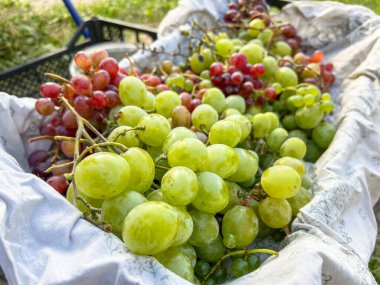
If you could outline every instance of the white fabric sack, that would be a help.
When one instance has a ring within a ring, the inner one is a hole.
[[[375,244],[377,226],[372,208],[380,196],[380,79],[380,18],[367,9],[356,6],[347,6],[332,2],[308,2],[304,1],[291,4],[284,8],[281,17],[295,26],[308,45],[326,50],[326,57],[334,62],[337,79],[332,92],[337,108],[331,120],[339,129],[329,148],[314,166],[314,199],[303,208],[292,226],[293,233],[285,239],[287,244],[278,257],[270,257],[261,268],[229,284],[326,284],[330,285],[353,284],[377,284],[366,266]],[[27,145],[27,139],[35,135],[41,121],[33,111],[34,103],[32,99],[19,99],[0,92],[0,264],[10,284],[190,284],[167,270],[152,258],[139,256],[129,253],[120,240],[112,235],[105,233],[83,220],[80,212],[39,178],[24,172],[28,167],[25,158],[37,145]],[[161,38],[154,45],[174,50],[183,39],[175,28],[189,20],[195,15],[198,19],[209,13],[206,17],[210,22],[216,22],[226,8],[226,1],[183,0],[174,11],[170,12],[159,29]],[[151,60],[146,52],[135,57],[140,61]]]

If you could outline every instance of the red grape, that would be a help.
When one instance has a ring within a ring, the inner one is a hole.
[[[100,50],[93,52],[91,55],[92,62],[95,68],[97,68],[100,62],[104,59],[108,57],[108,55],[107,51],[103,50]]]
[[[170,90],[170,89],[167,85],[163,84],[158,84],[160,85],[156,86],[156,92],[159,93],[163,92],[164,91]]]
[[[334,67],[333,63],[331,62],[327,62],[325,66],[326,66],[326,71],[331,71],[329,72],[333,71]]]
[[[32,168],[31,171],[32,173],[41,178],[46,178],[50,175],[45,172],[51,165],[51,162],[48,160],[45,161],[40,163],[39,163]]]
[[[247,58],[244,54],[240,53],[236,53],[232,55],[229,60],[229,63],[237,68],[237,69],[242,70],[244,69],[247,64]]]
[[[275,100],[277,96],[276,91],[274,88],[270,87],[267,87],[269,88],[266,88],[265,92],[265,96],[269,99],[271,100]]]
[[[207,90],[209,89],[206,88],[204,88],[200,90],[196,93],[195,98],[199,99],[203,99],[202,98]]]
[[[244,79],[243,75],[241,71],[238,71],[234,72],[231,76],[231,84],[236,86],[241,84],[242,83]]]
[[[201,104],[201,100],[197,98],[193,98],[195,99],[192,99],[190,106],[190,112],[192,112],[195,108]]]
[[[100,91],[95,91],[92,93],[91,100],[91,105],[95,108],[101,109],[102,108],[106,107],[107,103],[107,97],[104,92]]]
[[[102,69],[107,71],[112,79],[112,78],[116,77],[119,68],[117,60],[111,57],[110,57],[103,59],[99,64],[99,69]]]
[[[79,114],[80,115],[86,119],[90,119],[92,116],[92,110],[91,101],[90,97],[80,95],[76,97],[74,101],[74,107],[75,109]]]
[[[57,98],[62,92],[63,91],[61,85],[58,84],[54,82],[47,82],[43,84],[42,84],[40,88],[40,92],[43,96],[54,99],[55,98]]]
[[[64,166],[57,168],[53,168],[52,171],[53,176],[56,176],[61,175],[66,173],[70,173],[72,170],[72,165],[66,165],[68,166]],[[70,162],[70,160],[66,160],[65,159],[57,161],[53,164],[58,165],[65,164]]]
[[[191,118],[189,110],[184,106],[180,105],[181,106],[177,106],[173,109],[172,116],[172,122],[173,128],[181,126],[183,127],[190,128],[191,126]]]
[[[61,117],[59,113],[55,113],[54,116],[53,114],[50,120],[50,122],[55,129],[58,125],[61,125],[62,121]]]
[[[155,87],[158,86],[160,83],[161,85],[161,80],[158,76],[154,75],[150,75],[146,82],[146,84],[149,86]]]
[[[45,116],[50,115],[54,112],[55,108],[55,104],[53,102],[50,98],[40,98],[36,100],[35,107],[36,111],[40,114]]]
[[[72,129],[76,130],[78,126],[77,127],[77,122],[75,117],[71,111],[67,110],[65,110],[62,117],[62,122],[66,129]]]
[[[66,126],[60,125],[58,127],[57,125],[55,132],[56,130],[56,135],[63,136],[74,137],[75,135],[75,130],[70,130],[65,127]]]
[[[35,151],[29,155],[28,160],[29,165],[32,166],[39,164],[37,163],[45,162],[49,157],[48,152],[47,152],[43,150],[37,150]]]
[[[210,69],[210,76],[215,76],[222,75],[223,71],[223,64],[219,62],[215,62],[211,64]]]
[[[81,95],[85,95],[90,96],[92,91],[92,85],[91,81],[87,76],[79,74],[72,76],[72,84],[76,94]]]
[[[58,175],[60,176],[51,176],[46,182],[58,192],[62,194],[63,194],[66,192],[68,185],[68,184],[65,177],[62,175]]]
[[[119,87],[119,85],[122,79],[126,77],[126,75],[119,72],[118,72],[114,78],[112,79],[111,84],[117,87]]]
[[[77,66],[83,70],[85,71],[89,71],[92,67],[92,60],[90,56],[86,53],[82,51],[78,51],[74,56],[74,60]]]
[[[107,107],[112,108],[120,104],[121,104],[121,102],[118,94],[115,92],[111,90],[109,90],[105,92],[105,94],[107,97]]]
[[[287,38],[292,38],[296,36],[296,30],[292,25],[288,25],[281,28],[281,30],[282,34]]]
[[[180,96],[183,107],[184,106],[189,110],[190,110],[192,97],[191,94],[190,94],[186,92],[182,92],[179,96]]]
[[[105,90],[110,82],[111,79],[109,73],[106,71],[101,69],[92,75],[91,79],[92,87],[93,85],[93,90]]]
[[[63,154],[69,158],[73,158],[74,157],[75,147],[75,143],[70,141],[63,141],[60,146],[61,150],[62,150]]]
[[[246,82],[244,82],[240,90],[239,94],[244,97],[245,97],[245,98],[250,96],[250,95],[253,91],[254,90],[254,86],[252,82],[248,81]]]
[[[313,54],[311,58],[310,57],[310,62],[317,63],[321,62],[323,60],[324,56],[324,55],[323,51],[319,50],[316,50]]]
[[[55,129],[52,124],[48,123],[50,124],[47,124],[41,127],[40,132],[41,135],[51,136],[55,136],[56,132],[55,134]]]
[[[257,75],[257,77],[258,77],[262,76],[265,72],[265,68],[263,64],[259,63],[258,63],[254,65],[255,71]]]

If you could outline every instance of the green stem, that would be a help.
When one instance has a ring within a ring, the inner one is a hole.
[[[162,160],[167,159],[167,157],[166,153],[164,153],[162,154],[155,159],[154,163],[156,164]]]
[[[66,163],[55,165],[57,164],[53,164],[53,165],[44,171],[47,173],[49,173],[54,169],[60,168],[72,165],[74,164],[74,161],[71,161]]]
[[[123,151],[124,152],[128,150],[128,148],[122,144],[115,142],[105,142],[101,143],[97,143],[91,146],[86,148],[80,155],[78,158],[79,161],[81,161],[88,152],[92,152],[95,149],[101,147],[111,146],[121,148]]]
[[[155,164],[155,168],[161,169],[164,170],[170,170],[170,168],[163,166]]]
[[[62,82],[67,84],[71,84],[71,82],[65,78],[62,77],[58,75],[51,73],[45,73],[45,75],[49,77]]]

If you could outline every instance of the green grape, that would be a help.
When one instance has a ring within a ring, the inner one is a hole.
[[[191,69],[194,73],[198,74],[204,70],[206,68],[204,62],[204,57],[201,55],[197,53],[193,53],[189,59],[189,64]]]
[[[178,246],[186,243],[190,237],[192,233],[193,229],[193,221],[190,215],[187,211],[185,207],[174,207],[174,209],[176,209],[178,216],[178,227],[175,238],[173,242],[172,246]]]
[[[172,205],[186,205],[192,202],[195,198],[198,192],[198,185],[197,178],[194,172],[188,168],[182,166],[178,166],[170,169],[163,177],[161,183],[161,190],[164,196],[165,200]]]
[[[74,173],[74,177],[76,185],[85,195],[98,199],[104,199],[118,195],[126,189],[130,180],[130,167],[126,160],[117,154],[104,152],[98,152],[84,158],[77,166]]]
[[[233,182],[225,181],[229,191],[229,201],[225,208],[219,213],[224,214],[229,210],[240,203],[242,199],[242,198],[239,197],[240,193],[243,191],[239,185]]]
[[[176,73],[172,75],[166,79],[166,84],[171,88],[178,88],[183,89],[185,85],[185,80],[184,76],[181,75]]]
[[[298,129],[296,129],[289,132],[289,137],[295,137],[300,139],[306,143],[307,141],[307,135],[305,131]]]
[[[303,102],[306,106],[310,106],[314,104],[315,100],[315,97],[311,94],[306,94],[303,98]]]
[[[153,160],[154,161],[163,154],[162,151],[162,147],[158,146],[160,147],[149,147],[148,146],[147,151]],[[167,171],[168,170],[157,168],[156,167],[155,174],[155,179],[157,180],[161,180],[164,175]],[[162,159],[155,163],[155,164],[160,166],[164,166],[165,167],[170,168],[170,167],[167,160],[166,159]]]
[[[137,106],[142,107],[142,106],[146,99],[147,93],[146,85],[143,82],[143,81],[138,78],[134,76],[127,76],[120,81],[119,88],[119,95],[121,102],[125,105],[133,105]]]
[[[85,200],[92,206],[96,208],[101,208],[102,204],[103,204],[104,200],[100,199],[96,199],[86,195],[78,189],[77,190],[78,196],[82,197]],[[66,193],[66,198],[70,203],[74,205],[74,194],[73,185],[71,182]],[[83,213],[89,212],[88,208],[81,200],[77,200],[77,202],[78,210],[82,212]]]
[[[246,181],[240,182],[238,185],[244,188],[248,188],[246,189],[253,187],[256,183],[256,178],[254,175],[252,178]]]
[[[146,111],[145,111],[139,107],[135,106],[123,106],[117,114],[117,124],[120,126],[128,126],[133,127],[137,126],[137,125],[141,119],[142,118],[148,115]]]
[[[184,166],[189,168],[194,171],[197,171],[204,163],[207,158],[207,148],[200,140],[192,138],[186,138],[178,141],[169,147],[167,156],[168,162],[171,167],[180,166]]]
[[[133,253],[141,255],[153,255],[167,250],[172,244],[175,238],[178,226],[178,215],[176,210],[167,203],[159,201],[148,201],[133,208],[124,220],[123,232],[122,234],[123,240],[126,245]]]
[[[199,76],[203,79],[205,79],[209,80],[210,78],[210,74],[209,70],[203,70],[200,74]]]
[[[204,260],[211,262],[216,262],[222,257],[223,257],[225,249],[223,243],[222,237],[219,234],[216,239],[207,245],[203,247],[195,247],[196,252],[199,259]]]
[[[177,248],[190,259],[193,269],[196,263],[197,259],[197,257],[196,252],[193,246],[187,243],[186,243],[182,245]]]
[[[282,123],[285,128],[290,131],[291,130],[295,129],[297,126],[296,121],[294,116],[289,114],[290,115],[287,115],[283,118]]]
[[[262,111],[265,112],[272,112],[273,110],[273,105],[268,102],[265,102],[263,106],[262,107]]]
[[[272,228],[282,228],[289,224],[291,220],[292,214],[291,206],[286,199],[278,199],[271,197],[267,197],[259,203],[259,214],[263,222]]]
[[[282,92],[282,88],[281,84],[277,83],[279,82],[275,82],[270,85],[270,86],[275,89],[276,93],[276,94],[280,94]],[[276,71],[277,73],[277,70]]]
[[[258,219],[259,229],[258,233],[257,238],[263,238],[267,237],[273,233],[274,229],[271,228],[262,221],[259,214],[259,202],[256,200],[252,199],[248,204],[247,206],[251,208],[254,212],[256,215]]]
[[[194,271],[197,276],[201,277],[205,277],[210,272],[211,268],[210,263],[204,260],[198,260],[194,268]]]
[[[304,101],[302,96],[298,95],[294,95],[290,97],[287,100],[287,104],[289,104],[293,106],[294,107],[295,107],[294,109],[293,107],[292,111],[295,110],[295,108],[300,108],[300,107],[304,106]],[[290,106],[288,105],[288,107],[292,107]]]
[[[257,236],[259,228],[258,220],[254,212],[251,208],[243,206],[236,205],[225,214],[222,221],[222,229],[223,241],[224,245],[228,248],[244,248],[251,244]]]
[[[322,148],[326,148],[329,146],[335,135],[336,130],[335,129],[332,125],[326,122],[322,122],[312,130],[312,137],[314,141],[318,146]]]
[[[309,94],[313,95],[315,98],[319,96],[321,94],[319,89],[318,87],[314,85],[308,84],[308,85],[298,89],[298,91],[299,93],[304,95]]]
[[[242,40],[235,38],[230,40],[232,41],[232,42],[235,48],[237,47],[239,48],[244,45],[244,42]]]
[[[262,138],[268,134],[270,132],[271,128],[271,119],[270,117],[265,115],[265,114],[260,113],[253,116],[251,120],[253,128],[254,137],[257,138]]]
[[[330,100],[331,102],[331,97],[330,93],[323,93],[321,96],[321,100],[324,101],[329,101]]]
[[[250,121],[246,116],[238,114],[239,115],[233,115],[229,116],[224,120],[227,121],[231,121],[236,123],[240,126],[241,130],[241,134],[240,143],[244,141],[248,138],[252,128],[251,122]]]
[[[206,79],[208,80],[203,80],[199,83],[198,88],[201,89],[205,89],[212,88],[213,86],[210,80]]]
[[[212,275],[211,277],[214,281],[215,279],[216,284],[220,284],[224,283],[227,279],[227,271],[225,267],[224,266],[220,266]]]
[[[121,108],[125,107],[122,105],[118,105],[114,107],[109,111],[108,118],[111,121],[116,120],[116,116],[119,112],[121,109]]]
[[[135,130],[134,131],[132,127],[126,126],[120,126],[116,128],[109,134],[108,139],[109,141],[113,142],[115,141],[124,145],[128,147],[136,147],[140,146],[140,141]]]
[[[311,140],[309,140],[306,145],[307,146],[307,150],[304,160],[310,162],[316,162],[323,153],[322,149],[314,142]]]
[[[141,193],[143,193],[149,189],[152,184],[155,174],[155,166],[153,161],[150,155],[143,149],[134,147],[135,148],[129,148],[127,152],[126,152],[121,155],[128,163],[130,167],[131,171],[131,175],[127,189],[129,191],[135,191]]]
[[[228,146],[221,144],[215,144],[207,147],[207,154],[208,152],[207,158],[200,170],[203,171],[209,171],[214,173],[218,175],[222,178],[225,178],[235,173],[238,167],[238,157],[234,149]]]
[[[231,261],[231,274],[236,278],[240,277],[247,274],[249,271],[249,266],[248,261],[247,261],[242,258],[237,258]]]
[[[306,189],[302,187],[297,193],[296,195],[292,197],[287,199],[291,207],[293,217],[296,217],[300,209],[310,202],[312,198],[312,197],[309,191]]]
[[[265,55],[265,53],[264,48],[259,45],[251,43],[245,45],[240,49],[240,53],[242,53],[247,56],[248,62],[248,63],[252,64],[261,63]]]
[[[281,146],[279,153],[281,157],[288,156],[293,157],[298,159],[302,159],[305,155],[307,150],[306,144],[301,139],[294,137],[292,138],[288,138]]]
[[[235,115],[241,115],[241,114],[238,110],[230,108],[226,108],[228,109],[224,110],[221,116],[221,119],[224,119],[230,116]]]
[[[224,209],[228,203],[229,195],[228,187],[222,179],[218,175],[211,172],[204,171],[197,174],[199,189],[198,193],[192,204],[197,210],[207,213],[216,213]]]
[[[226,57],[230,56],[233,50],[233,43],[228,39],[220,39],[216,41],[215,48],[216,52],[220,55],[224,57]]]
[[[209,142],[212,144],[224,144],[231,147],[235,147],[239,142],[241,137],[242,132],[239,124],[229,120],[222,120],[217,122],[211,127],[209,135]]]
[[[160,93],[156,96],[155,103],[156,112],[166,118],[170,118],[172,115],[173,110],[176,106],[180,106],[181,104],[181,100],[177,93],[173,91],[167,90],[169,91],[164,91]]]
[[[169,248],[163,252],[159,253],[154,256],[158,261],[168,269],[179,276],[188,281],[192,283],[194,276],[194,272],[193,267],[189,258],[182,252],[177,248]]]
[[[120,194],[114,197],[109,198],[104,200],[101,210],[101,220],[108,223],[112,226],[112,230],[118,233],[122,233],[123,222],[125,218],[132,209],[141,204],[148,201],[142,194],[134,191],[125,191]]]
[[[156,190],[152,191],[147,197],[147,200],[150,201],[160,201],[167,202],[164,197],[161,190]]]
[[[270,29],[266,29],[262,30],[258,36],[258,39],[262,41],[261,42],[266,45],[270,43],[272,39],[274,34],[272,30]]]
[[[313,181],[312,180],[309,176],[305,175],[302,178],[301,182],[301,186],[307,189],[310,189],[312,186]]]
[[[287,56],[291,56],[292,54],[292,49],[290,46],[290,45],[283,41],[278,41],[273,45],[272,50],[273,53],[282,57]]]
[[[323,117],[323,111],[322,111],[319,103],[317,103],[310,106],[306,106],[303,108],[297,110],[295,114],[295,119],[297,126],[303,129],[311,129],[315,127],[322,121]]]
[[[258,169],[258,162],[255,156],[250,151],[243,149],[240,148],[236,148],[234,149],[238,156],[238,159],[239,163],[237,171],[232,175],[227,178],[229,180],[235,182],[244,182],[251,179],[255,176]]]
[[[265,28],[265,24],[264,21],[258,18],[256,18],[249,22],[248,27],[249,25],[248,34],[252,37],[257,37],[261,31]]]
[[[212,50],[208,48],[203,48],[200,53],[203,58],[204,67],[206,68],[206,69],[210,67],[211,64],[215,61]]]
[[[185,81],[184,90],[188,92],[192,92],[192,91],[194,88],[194,84],[192,80],[190,79],[188,79]]]
[[[282,67],[276,72],[275,77],[276,81],[284,87],[288,87],[297,85],[298,83],[298,77],[294,70],[288,67]]]
[[[207,90],[202,98],[202,104],[207,104],[211,106],[219,113],[223,112],[226,107],[226,101],[225,97],[223,93],[220,89],[214,87]]]
[[[212,125],[218,121],[218,114],[216,110],[212,107],[209,105],[205,104],[197,106],[192,113],[192,123],[197,131],[202,131],[204,127],[205,131],[209,131]]]
[[[263,60],[262,62],[264,66],[265,70],[265,75],[271,76],[272,75],[278,72],[279,68],[277,60],[274,57],[270,56],[266,56]],[[279,91],[278,93],[280,93]],[[280,87],[281,89],[281,86]]]
[[[236,95],[230,95],[225,99],[227,107],[228,108],[236,109],[237,110],[241,113],[245,113],[246,109],[246,105],[245,101],[242,96]]]
[[[275,113],[271,112],[266,112],[264,115],[268,117],[270,120],[271,124],[270,131],[271,131],[279,127],[279,121],[278,117]]]
[[[137,127],[146,128],[143,130],[139,130],[138,133],[140,140],[150,146],[161,146],[164,142],[171,129],[169,121],[164,117],[158,114],[149,114],[141,119]]]
[[[246,113],[247,114],[249,114],[253,116],[262,112],[261,110],[261,106],[255,105],[251,105],[248,109]]]
[[[197,137],[195,133],[189,129],[185,127],[177,127],[173,129],[172,129],[168,135],[165,140],[162,148],[163,152],[167,152],[170,146],[171,146],[176,142],[182,139],[187,138],[192,138],[197,139]]]
[[[148,91],[145,100],[142,105],[142,107],[144,110],[151,111],[155,110],[155,97],[152,93]]]
[[[297,172],[297,171],[290,167],[285,165],[276,165],[278,166],[273,166],[264,171],[261,177],[261,183],[264,190],[268,195],[275,198],[282,199],[289,198],[293,196],[300,190],[301,184],[301,178]]]
[[[283,144],[288,137],[288,133],[285,129],[281,128],[276,128],[268,135],[266,139],[266,143],[271,150],[275,153],[278,153],[282,144]]]
[[[217,221],[215,217],[211,214],[206,213],[195,210],[191,210],[189,213],[193,220],[193,231],[191,236],[188,241],[191,245],[199,247],[203,247],[209,244],[215,240],[218,236],[219,232],[219,226]]]
[[[253,255],[248,256],[247,260],[249,267],[249,271],[251,271],[251,272],[255,270],[260,267],[261,262],[259,258],[256,254],[251,254]]]
[[[302,161],[292,157],[283,157],[275,161],[274,166],[277,165],[283,165],[288,166],[294,169],[299,175],[301,177],[304,175],[305,171],[305,167],[303,162]]]

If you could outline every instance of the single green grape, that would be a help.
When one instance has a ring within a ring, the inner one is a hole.
[[[270,120],[271,124],[270,131],[271,131],[279,127],[279,119],[278,117],[275,113],[271,112],[266,112],[264,115],[268,117]]]
[[[283,120],[282,121],[283,126],[289,131],[294,130],[297,126],[296,121],[294,115],[289,114],[289,115],[284,116]]]
[[[236,109],[229,108],[225,109],[221,115],[221,119],[224,119],[230,116],[235,115],[241,115],[241,113]]]
[[[216,284],[220,284],[224,283],[227,279],[227,270],[224,266],[220,266],[212,275],[211,277],[214,281],[215,279]]]
[[[239,205],[242,200],[241,196],[240,198],[240,193],[243,191],[241,187],[237,184],[233,182],[225,181],[229,191],[229,201],[225,208],[219,213],[224,214],[232,208],[237,205]]]
[[[207,213],[216,213],[224,209],[228,203],[229,195],[228,188],[223,179],[216,174],[211,172],[204,171],[197,174],[199,189],[198,193],[192,204],[197,210]]]
[[[213,241],[207,245],[203,247],[195,247],[198,259],[205,260],[210,262],[214,262],[218,261],[221,257],[223,257],[225,249],[223,243],[222,237],[219,234],[218,237]]]
[[[207,88],[212,88],[213,86],[210,80],[209,79],[205,79],[201,81],[198,86],[199,89],[205,89],[203,88],[209,89]]]
[[[143,81],[138,78],[134,76],[127,76],[120,81],[119,88],[119,95],[121,102],[125,105],[133,105],[141,107],[145,101],[146,100],[147,92],[146,86]]]
[[[189,65],[191,69],[195,74],[199,74],[200,73],[206,68],[204,62],[204,57],[198,53],[193,53],[189,58]]]
[[[274,166],[279,165],[285,165],[290,167],[294,169],[299,175],[301,177],[304,175],[305,171],[305,166],[302,160],[297,159],[292,157],[283,157],[275,161]]]
[[[211,214],[206,213],[195,210],[188,211],[191,216],[193,221],[193,231],[191,236],[188,241],[192,246],[202,247],[206,246],[212,242],[218,237],[219,231],[219,226],[217,221],[215,217]]]
[[[265,24],[263,20],[258,18],[256,18],[249,22],[248,27],[249,25],[248,33],[250,36],[254,38],[258,36],[261,31],[265,28]]]
[[[197,259],[197,257],[196,252],[193,246],[187,243],[186,243],[182,245],[177,248],[190,259],[193,269],[196,263]]]
[[[141,141],[142,141],[148,145],[153,146],[160,146],[164,143],[165,139],[171,130],[170,122],[164,117],[158,114],[149,114],[141,119],[139,123],[138,122],[138,127],[144,128],[144,130],[139,130],[138,135]]]
[[[306,106],[302,108],[297,110],[295,114],[295,119],[297,126],[301,128],[302,129],[311,129],[315,127],[322,121],[324,113],[323,112],[321,108],[319,103],[316,103],[310,106]]]
[[[151,111],[155,110],[155,98],[156,98],[152,93],[148,91],[147,94],[146,98],[145,96],[145,101],[143,102],[142,107],[144,110]]]
[[[262,113],[261,113],[253,116],[251,120],[254,137],[258,138],[262,138],[268,134],[271,130],[271,118]]]
[[[287,56],[291,56],[292,54],[292,49],[289,44],[283,41],[279,41],[275,42],[272,48],[272,51],[273,53],[282,57]]]
[[[174,239],[172,246],[178,246],[182,245],[186,243],[190,237],[193,231],[193,221],[190,215],[187,211],[185,207],[175,207],[173,208],[177,211],[178,217],[178,226],[175,238]]]
[[[305,175],[304,175],[301,180],[301,186],[307,189],[310,189],[312,186],[313,182],[311,178],[309,176]]]
[[[210,272],[211,268],[210,263],[204,260],[198,260],[196,264],[195,263],[194,272],[195,274],[200,277],[204,277]]]
[[[329,146],[335,135],[336,130],[335,129],[332,125],[326,122],[322,122],[312,130],[312,137],[314,141],[318,146],[322,148],[326,148]]]
[[[321,100],[324,101],[332,100],[331,99],[331,94],[329,93],[323,93],[321,96]]]
[[[153,255],[167,250],[172,244],[176,236],[178,225],[178,215],[176,210],[167,203],[159,201],[149,201],[135,207],[127,216],[124,221],[122,236],[125,244],[133,253],[141,255]]]
[[[209,140],[211,144],[224,144],[231,147],[235,147],[239,142],[240,141],[242,132],[239,124],[234,122],[235,121],[227,120],[222,120],[217,122],[211,127],[209,135]]]
[[[114,142],[120,143],[128,147],[139,147],[140,145],[140,141],[135,130],[134,131],[132,127],[126,126],[120,126],[116,128],[109,134],[108,139],[109,141]]]
[[[322,108],[323,112],[328,113],[332,112],[333,111],[335,106],[334,105],[333,101],[329,100],[326,100],[322,102]]]
[[[261,42],[266,45],[270,43],[273,37],[274,33],[272,30],[267,28],[267,29],[262,30],[258,36],[258,39],[262,41]]]
[[[185,79],[183,75],[176,73],[175,73],[171,75],[166,79],[166,83],[168,87],[173,88],[178,88],[183,89],[185,85]]]
[[[264,66],[265,70],[265,75],[270,76],[278,72],[279,68],[277,61],[274,57],[270,56],[266,56],[263,60],[262,62]],[[280,87],[281,89],[281,86]]]
[[[142,118],[148,115],[146,111],[145,112],[142,108],[135,106],[123,106],[119,111],[116,116],[117,116],[117,124],[120,126],[128,126],[133,127],[137,126],[137,125],[141,119]]]
[[[76,185],[85,195],[98,199],[104,199],[118,195],[126,189],[130,180],[130,167],[127,161],[117,154],[104,152],[98,152],[84,158],[77,166],[74,173],[74,177]]]
[[[249,114],[253,116],[262,112],[261,110],[261,106],[256,105],[252,105],[247,109],[246,114],[246,115]]]
[[[281,157],[289,156],[297,159],[301,159],[305,156],[307,149],[305,142],[298,138],[294,137],[293,138],[289,138],[281,145],[279,153]]]
[[[207,158],[207,148],[200,140],[192,138],[186,138],[178,141],[169,147],[167,156],[168,162],[171,167],[180,166],[184,166],[189,168],[194,171],[197,171],[204,163]]]
[[[176,92],[169,90],[168,91],[164,91],[158,94],[155,99],[155,108],[157,113],[165,117],[166,118],[170,118],[172,115],[173,110],[176,106],[180,106],[181,104],[181,100],[179,96]]]
[[[281,87],[285,87],[296,86],[298,83],[298,77],[294,70],[288,67],[282,67],[275,73],[275,77],[276,81],[277,82],[283,86]]]
[[[193,112],[192,113],[191,120],[192,118],[192,124],[194,125],[195,129],[199,131],[203,131],[203,127],[206,131],[209,131],[212,125],[216,123],[218,120],[218,114],[216,110],[212,107],[211,106],[206,104],[202,104],[195,108]]]
[[[271,197],[267,197],[259,203],[259,215],[263,222],[272,228],[282,228],[289,224],[291,220],[292,214],[291,206],[286,199],[278,199]]]
[[[261,177],[261,183],[264,190],[268,195],[275,198],[282,199],[289,198],[293,196],[300,190],[301,186],[301,178],[297,171],[291,167],[284,165],[277,165],[271,167],[264,171]]]
[[[164,197],[162,193],[161,189],[158,189],[153,191],[148,194],[147,199],[149,201],[160,201],[167,202]]]
[[[241,114],[245,113],[246,109],[246,104],[244,98],[238,95],[229,95],[225,100],[226,104],[226,108],[229,108],[238,110]]]
[[[234,149],[238,156],[238,162],[239,162],[237,171],[232,175],[227,178],[227,180],[229,180],[233,182],[243,182],[247,181],[251,179],[255,176],[258,169],[258,163],[257,159],[253,153],[247,150],[239,148],[234,148]]]
[[[233,259],[231,263],[231,274],[236,278],[240,277],[247,274],[249,271],[249,266],[248,261],[247,261],[242,258],[235,258],[237,259]]]
[[[187,138],[192,138],[197,139],[197,138],[196,134],[192,131],[185,127],[177,127],[173,129],[172,129],[166,138],[164,142],[162,150],[166,153],[170,146],[171,146],[176,142],[182,139]]]
[[[307,94],[303,97],[303,101],[304,105],[309,106],[313,105],[315,101],[315,99],[314,95],[310,94]]]
[[[289,132],[289,137],[296,137],[300,139],[306,143],[307,141],[307,133],[305,131],[298,129],[296,129]]]
[[[247,117],[243,115],[238,114],[236,115],[231,115],[224,119],[227,121],[231,121],[236,123],[239,124],[239,125],[241,129],[241,137],[239,143],[240,143],[246,140],[251,132],[252,126],[250,121]]]
[[[204,94],[202,98],[202,104],[207,104],[211,106],[219,113],[223,112],[227,105],[225,97],[223,92],[219,89],[214,87],[207,90]]]
[[[215,45],[215,49],[218,54],[224,57],[226,57],[230,56],[233,50],[233,44],[230,39],[220,39],[216,41]]]
[[[266,143],[271,150],[272,151],[277,154],[280,150],[281,145],[283,144],[288,137],[288,133],[285,129],[281,128],[277,128],[273,130],[272,130],[266,139]]]
[[[302,187],[301,187],[300,191],[298,191],[296,195],[292,197],[287,199],[291,207],[292,211],[292,216],[295,217],[296,217],[300,209],[310,202],[312,198],[312,196],[308,190]]]
[[[203,61],[205,68],[209,68],[210,66],[215,60],[213,53],[213,51],[209,48],[202,48],[200,53],[203,57]]]
[[[312,162],[316,162],[323,153],[322,149],[314,142],[315,141],[310,140],[306,143],[307,149],[306,154],[304,158],[305,161]]]
[[[247,260],[249,267],[249,269],[251,272],[255,270],[260,267],[261,262],[259,257],[255,254],[252,254],[248,256]]]
[[[240,50],[240,52],[244,54],[247,58],[248,59],[248,63],[252,64],[261,63],[265,55],[265,53],[264,49],[260,45],[252,43],[251,43],[244,45]]]

